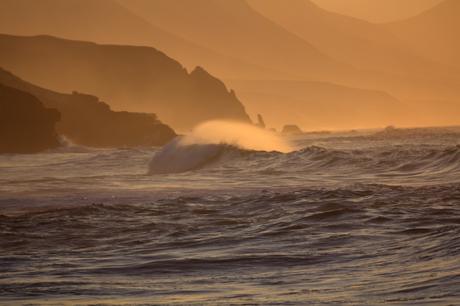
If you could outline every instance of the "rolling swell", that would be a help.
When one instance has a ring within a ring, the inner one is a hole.
[[[225,144],[209,145],[197,145],[169,148],[154,157],[150,165],[150,173],[170,173],[216,169],[220,170],[231,167],[238,168],[242,171],[257,172],[263,175],[269,171],[276,173],[308,173],[312,174],[325,173],[333,173],[337,176],[344,175],[357,177],[364,176],[368,177],[395,178],[409,177],[413,179],[419,177],[435,176],[438,180],[442,176],[448,176],[450,182],[460,179],[457,174],[460,173],[460,145],[439,147],[427,146],[402,146],[382,147],[366,149],[356,149],[340,150],[316,146],[310,146],[300,150],[289,153],[255,151],[238,148],[234,146]]]
[[[351,150],[345,151],[329,149],[318,147],[308,147],[298,152],[290,153],[290,158],[296,162],[304,161],[304,163],[313,168],[324,169],[336,169],[339,167],[359,167],[370,172],[379,171],[408,173],[421,172],[441,172],[458,171],[460,168],[460,146],[456,146],[437,148],[409,148],[403,147],[381,148],[362,150]]]
[[[393,130],[382,135],[317,138],[302,137],[295,145],[302,149],[288,153],[242,149],[239,145],[191,143],[187,146],[171,144],[161,150],[154,148],[52,152],[31,156],[0,156],[0,303],[4,301],[31,304],[141,304],[225,304],[298,305],[304,304],[361,305],[395,304],[458,305],[460,280],[460,202],[459,133],[435,133],[430,129],[415,133]],[[146,166],[150,161],[151,175],[146,175]]]
[[[290,300],[285,290],[297,292],[298,297],[311,298],[309,290],[319,290],[323,302],[338,302],[340,292],[349,292],[348,301],[357,303],[395,299],[412,300],[415,304],[439,298],[445,301],[458,297],[458,275],[460,248],[460,184],[422,187],[411,187],[357,184],[346,188],[310,188],[285,191],[265,191],[239,196],[232,194],[208,195],[160,199],[151,202],[114,205],[103,203],[65,209],[49,209],[17,215],[0,217],[0,247],[1,297],[12,297],[23,294],[24,289],[30,295],[44,295],[55,298],[68,295],[70,288],[79,288],[79,293],[91,296],[103,294],[118,296],[133,294],[147,295],[151,298],[166,298],[171,292],[193,299],[195,289],[201,292],[204,288],[223,297],[229,288],[237,294],[239,285],[255,286],[250,298],[261,302],[266,295],[281,298],[281,302]],[[33,274],[39,269],[46,272],[48,282],[45,284]],[[28,281],[8,282],[12,275],[24,277]],[[104,281],[108,277],[116,280],[119,292],[113,291],[114,283]],[[134,288],[129,284],[138,279],[143,279]],[[301,292],[306,285],[309,291]],[[379,283],[368,281],[373,278]]]

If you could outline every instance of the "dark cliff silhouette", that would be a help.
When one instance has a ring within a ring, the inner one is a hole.
[[[59,146],[58,136],[55,130],[55,125],[61,116],[57,110],[45,108],[41,102],[31,94],[0,84],[0,153],[34,153],[49,149],[55,148]]]
[[[154,48],[128,46],[102,45],[86,42],[66,40],[47,36],[23,37],[0,35],[0,65],[10,70],[32,82],[53,90],[68,92],[76,90],[93,94],[108,102],[114,109],[131,111],[154,112],[166,123],[176,128],[186,130],[203,121],[214,119],[225,119],[250,121],[243,106],[233,91],[229,91],[222,82],[199,67],[190,73],[179,63]]]
[[[68,138],[76,144],[95,147],[119,147],[142,146],[156,146],[164,144],[176,136],[175,132],[168,126],[160,122],[154,114],[121,112],[112,111],[108,105],[102,102],[96,97],[75,92],[71,94],[63,94],[51,91],[31,84],[0,68],[0,83],[13,87],[32,94],[39,99],[48,107],[57,109],[61,114],[61,118],[56,127],[58,133]]]

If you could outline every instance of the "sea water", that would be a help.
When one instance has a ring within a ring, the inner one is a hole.
[[[384,132],[354,132],[328,135],[316,134],[290,137],[291,150],[274,151],[249,149],[238,143],[201,142],[178,144],[178,140],[164,148],[114,149],[92,149],[73,146],[35,155],[0,155],[0,302],[6,305],[23,304],[93,304],[102,305],[125,304],[248,304],[281,305],[323,304],[456,305],[460,303],[460,130],[455,128],[392,130]]]

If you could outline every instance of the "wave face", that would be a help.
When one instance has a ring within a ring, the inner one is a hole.
[[[233,143],[180,143],[180,138],[161,149],[82,149],[60,150],[34,155],[3,155],[0,159],[0,304],[140,304],[257,304],[296,305],[300,304],[365,305],[393,304],[398,305],[457,305],[459,300],[460,240],[460,130],[426,129],[357,134],[305,135],[291,140],[292,146],[301,149],[285,152],[249,148]]]
[[[235,122],[217,121],[210,121],[198,126],[188,135],[176,139],[172,141],[157,152],[150,163],[150,174],[180,173],[201,168],[207,165],[225,153],[233,152],[239,150],[251,150],[289,152],[293,150],[282,138],[272,133],[248,124]]]
[[[262,177],[272,174],[282,177],[286,175],[291,178],[325,180],[364,182],[371,180],[388,183],[418,183],[424,184],[429,181],[439,183],[458,182],[460,170],[460,145],[448,143],[444,145],[426,144],[387,144],[388,140],[381,145],[375,146],[370,140],[374,138],[365,138],[351,139],[352,143],[348,148],[338,148],[330,147],[328,142],[323,142],[323,146],[311,145],[299,150],[287,153],[250,150],[229,144],[187,143],[183,143],[183,139],[176,139],[157,152],[150,163],[150,174],[180,173],[189,171],[215,173],[224,173],[229,172],[248,177],[253,182],[258,180],[257,176]],[[362,147],[360,141],[373,145]],[[358,146],[354,147],[353,140],[357,141]],[[298,181],[293,179],[293,183],[298,185]]]
[[[178,173],[200,169],[219,157],[226,149],[226,145],[212,144],[195,144],[185,145],[181,144],[181,139],[175,139],[164,147],[158,152],[155,155],[150,163],[149,170],[149,174],[157,174]]]

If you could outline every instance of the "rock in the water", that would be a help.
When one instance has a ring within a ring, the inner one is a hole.
[[[303,132],[297,125],[291,124],[289,125],[285,125],[282,130],[282,133],[285,134],[302,134]]]
[[[261,128],[265,129],[266,127],[265,121],[264,120],[261,114],[258,114],[257,117],[258,120],[257,125],[258,126]]]

